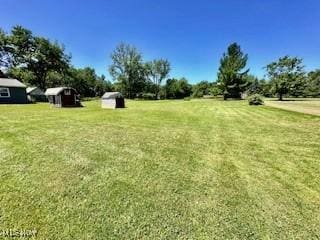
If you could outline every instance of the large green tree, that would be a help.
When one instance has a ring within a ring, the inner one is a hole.
[[[305,90],[305,94],[306,96],[310,96],[315,97],[320,96],[320,69],[319,69],[312,71],[308,73],[307,80],[307,86]]]
[[[202,81],[198,83],[194,85],[193,84],[192,91],[192,96],[196,98],[200,98],[204,96],[204,95],[208,95],[211,94],[211,89],[213,85],[207,81]]]
[[[301,58],[286,56],[280,58],[276,61],[271,63],[266,66],[267,74],[271,82],[273,92],[278,95],[280,101],[282,101],[285,94],[290,94],[295,96],[301,94],[305,87],[305,73]]]
[[[271,82],[264,79],[261,79],[259,82],[259,83],[261,90],[260,94],[266,97],[272,97],[273,95],[272,89],[272,85]]]
[[[78,69],[70,65],[70,57],[66,54],[63,46],[58,43],[42,37],[34,36],[31,31],[20,26],[14,26],[8,35],[4,31],[0,30],[0,77],[6,76],[16,78],[22,81],[28,85],[37,86],[43,89],[50,87],[65,86],[75,87],[82,96],[87,97],[100,96],[106,91],[110,91],[112,87],[110,82],[106,81],[104,77],[97,76],[94,69],[87,67],[82,69]]]
[[[50,72],[47,77],[47,83],[48,87],[67,86],[75,88],[80,95],[84,97],[89,97],[102,96],[105,92],[110,91],[113,89],[111,82],[107,81],[104,76],[98,76],[95,71],[95,70],[89,67],[81,68],[77,68],[70,66],[67,72],[62,74],[54,71]]]
[[[80,68],[70,67],[67,73],[64,78],[64,85],[66,85],[74,88],[83,96],[89,97],[93,97],[96,95],[94,90],[96,81],[97,80],[97,76],[94,69],[88,67],[84,68]]]
[[[103,75],[99,76],[98,76],[95,82],[94,90],[95,94],[95,96],[101,96],[106,92],[110,92],[114,90],[114,88],[111,82],[107,80],[105,76]]]
[[[160,97],[159,92],[160,94],[160,87],[163,80],[168,77],[170,70],[170,64],[168,60],[162,59],[155,59],[155,60],[148,62],[145,65],[147,77],[152,81],[155,86],[155,94],[157,99],[161,98]]]
[[[220,65],[218,75],[218,81],[219,85],[224,92],[224,99],[231,98],[241,98],[241,93],[245,90],[246,84],[246,76],[250,69],[246,69],[245,70],[248,58],[248,55],[243,53],[240,46],[235,42],[228,47],[227,52],[223,54],[223,56],[220,61]]]
[[[249,74],[248,74],[246,78],[246,93],[249,95],[257,94],[261,94],[262,90],[262,88],[259,80],[256,76]]]
[[[4,31],[1,28],[0,30],[0,70],[4,68],[7,68],[10,64],[10,57],[8,49],[9,45],[8,42],[8,38]]]
[[[143,62],[141,53],[134,47],[127,44],[122,43],[116,48],[111,55],[112,63],[109,69],[110,74],[113,78],[117,85],[126,97],[130,98],[134,98],[138,94],[142,92],[145,85],[146,78],[145,69]]]
[[[49,73],[54,71],[60,73],[68,70],[70,57],[65,54],[63,47],[56,42],[52,42],[49,40],[42,37],[34,36],[31,31],[20,26],[15,26],[8,35],[1,31],[0,32],[0,57],[1,67],[5,68],[9,76],[17,78],[32,85],[34,85],[44,89],[48,87],[47,80]]]
[[[189,84],[187,79],[186,78],[176,79],[172,78],[174,79],[169,79],[166,81],[166,85],[164,87],[166,98],[171,99],[181,99],[190,96],[192,92],[192,88],[191,84]]]
[[[73,67],[72,66],[69,70],[68,76],[66,79],[66,85],[70,86],[78,90],[78,91],[82,96],[91,97],[99,96],[103,95],[105,91],[111,91],[112,87],[110,86],[110,82],[106,81],[105,77],[103,76],[99,77],[93,68],[87,67],[78,69]]]
[[[54,71],[60,73],[66,72],[69,66],[70,57],[64,53],[64,48],[56,42],[54,44],[47,39],[40,37],[35,37],[35,51],[31,54],[31,58],[27,60],[26,68],[30,71],[34,73],[35,77],[35,84],[41,88],[41,89],[45,89],[47,86],[47,77],[50,72]]]
[[[31,31],[22,27],[18,25],[13,27],[10,34],[6,34],[3,30],[0,30],[0,67],[8,69],[14,67],[20,66],[26,64],[27,60],[31,58],[31,53],[34,52],[35,46],[34,42],[34,38]]]
[[[19,25],[12,27],[11,33],[8,37],[8,45],[7,49],[9,53],[10,57],[10,63],[11,67],[16,67],[27,64],[31,61],[34,56],[33,54],[37,49],[35,38],[30,30],[26,29]]]

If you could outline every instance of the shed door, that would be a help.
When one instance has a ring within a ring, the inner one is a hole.
[[[125,107],[124,98],[120,97],[118,98],[116,98],[116,108],[124,108]]]
[[[69,90],[66,95],[66,93],[65,92],[62,96],[62,104],[65,106],[71,106],[75,105],[75,96],[73,92]]]

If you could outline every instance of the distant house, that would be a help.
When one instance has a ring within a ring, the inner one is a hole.
[[[0,103],[9,104],[23,104],[27,103],[27,100],[26,87],[24,84],[17,80],[16,79],[0,78]]]
[[[48,99],[49,103],[57,107],[80,107],[81,105],[79,95],[75,89],[74,88],[66,87],[60,87],[56,88],[48,88],[45,93]]]
[[[120,108],[124,108],[125,106],[125,102],[123,96],[118,92],[107,92],[102,96],[102,100],[101,104],[102,108],[113,108],[111,109]]]
[[[40,88],[36,87],[29,87],[26,89],[28,101],[31,102],[43,102],[47,101],[47,98],[44,93]]]

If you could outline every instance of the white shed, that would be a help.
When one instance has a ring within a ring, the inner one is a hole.
[[[102,108],[109,108],[113,109],[118,108],[124,108],[125,106],[124,98],[123,97],[121,93],[117,92],[106,92],[102,97],[102,99],[101,104]]]

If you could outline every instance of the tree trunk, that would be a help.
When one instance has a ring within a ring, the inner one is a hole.
[[[224,96],[224,100],[227,100],[227,94],[222,95]]]
[[[156,98],[156,100],[160,100],[160,86],[158,83],[157,87]]]
[[[47,88],[46,81],[46,74],[44,73],[42,74],[38,74],[38,81],[40,89],[45,90]]]
[[[279,101],[283,101],[283,94],[281,92],[279,95]]]

